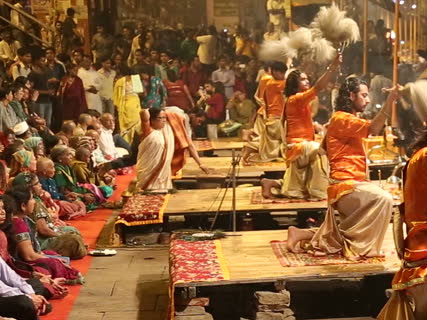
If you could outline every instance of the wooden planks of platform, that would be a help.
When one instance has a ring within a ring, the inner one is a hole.
[[[283,240],[287,239],[287,230],[241,232],[233,233],[227,233],[227,237],[220,240],[225,263],[229,273],[229,279],[224,280],[204,282],[192,281],[177,284],[176,287],[186,287],[211,286],[250,283],[260,283],[280,281],[321,279],[334,278],[361,278],[368,275],[379,274],[389,274],[394,273],[400,268],[400,262],[395,252],[393,237],[392,226],[390,223],[383,245],[383,250],[389,254],[383,262],[369,263],[347,264],[315,266],[295,267],[284,267],[280,264],[271,247],[270,241],[275,240]]]
[[[224,178],[231,175],[232,157],[202,157],[201,159],[202,163],[212,171],[210,174],[205,174],[199,167],[193,158],[188,158],[186,163],[181,173],[181,179],[187,179],[204,178],[202,179]],[[245,177],[258,178],[266,172],[284,172],[286,168],[285,162],[275,162],[261,163],[249,165],[244,165],[241,161],[236,168],[236,176],[241,177]]]
[[[164,216],[182,215],[189,214],[207,214],[216,212],[222,199],[225,189],[207,189],[185,190],[181,190],[170,196],[167,206],[164,212]],[[306,211],[323,210],[327,208],[327,201],[318,201],[298,203],[252,203],[251,199],[253,192],[258,192],[262,189],[259,187],[246,187],[242,188],[236,188],[236,212],[262,212],[285,211]],[[232,189],[230,188],[225,195],[224,200],[221,207],[220,212],[228,212],[232,211]]]

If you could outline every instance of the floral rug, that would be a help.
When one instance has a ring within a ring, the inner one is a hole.
[[[331,265],[346,264],[375,263],[380,263],[385,261],[385,258],[375,257],[377,258],[369,258],[356,261],[351,261],[346,259],[340,254],[321,256],[320,258],[309,253],[300,253],[296,254],[288,251],[286,247],[287,241],[279,241],[275,240],[270,242],[272,248],[275,255],[283,267],[297,267],[312,266]]]
[[[230,278],[228,269],[222,252],[222,248],[220,240],[193,241],[188,241],[176,239],[176,235],[172,235],[169,253],[170,289],[169,319],[174,319],[174,299],[175,285],[179,283],[192,282],[228,280]]]
[[[169,198],[169,194],[165,195],[136,195],[130,198],[124,206],[122,210],[118,216],[115,224],[123,224],[127,226],[133,226],[149,224],[163,223],[163,214],[168,202]]]

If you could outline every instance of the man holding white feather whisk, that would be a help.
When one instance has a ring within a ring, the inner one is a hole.
[[[329,167],[325,152],[320,150],[320,144],[315,141],[315,130],[312,118],[310,103],[315,99],[317,94],[326,88],[328,84],[332,79],[334,74],[338,71],[342,58],[340,54],[338,54],[332,64],[328,67],[326,72],[320,77],[313,87],[310,87],[310,83],[306,74],[298,70],[294,70],[289,74],[286,82],[285,91],[284,125],[285,143],[285,156],[287,163],[287,168],[283,180],[276,180],[264,179],[261,181],[262,189],[262,193],[265,198],[271,198],[275,196],[282,196],[301,199],[327,199],[327,194]]]

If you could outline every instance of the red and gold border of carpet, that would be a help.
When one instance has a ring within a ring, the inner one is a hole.
[[[230,279],[228,267],[224,257],[220,240],[196,241],[195,242],[180,240],[172,236],[169,253],[169,263],[170,275],[169,292],[170,296],[169,319],[173,320],[175,316],[174,300],[175,286],[180,283],[195,282],[210,282]]]
[[[280,263],[282,267],[300,267],[313,266],[332,265],[336,265],[368,263],[380,263],[385,261],[385,258],[376,257],[374,258],[368,258],[355,261],[352,261],[344,258],[342,255],[338,254],[322,256],[315,256],[310,253],[293,253],[288,251],[286,247],[286,241],[274,240],[270,242],[273,252]]]
[[[152,224],[163,223],[163,215],[169,201],[170,194],[162,195],[147,195],[137,194],[130,198],[124,206],[115,223],[115,225],[122,224],[129,226],[134,226]]]

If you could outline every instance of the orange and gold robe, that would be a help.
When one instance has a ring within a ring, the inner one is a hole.
[[[391,194],[374,184],[367,181],[366,168],[366,159],[363,147],[363,138],[368,136],[369,132],[370,122],[349,113],[338,111],[332,116],[325,140],[330,169],[330,177],[331,183],[328,189],[328,198],[329,206],[324,221],[311,240],[312,247],[327,254],[331,254],[340,252],[346,257],[350,259],[357,257],[373,257],[381,255],[381,247],[390,222],[393,206],[393,200]],[[334,208],[338,211],[340,224],[337,224]]]
[[[408,232],[405,243],[404,261],[412,262],[427,259],[427,202],[426,198],[427,192],[427,148],[423,148],[415,153],[408,164],[405,177],[404,190],[404,221],[407,227]],[[427,283],[427,265],[414,268],[401,268],[396,274],[393,280],[393,289],[404,289],[412,286],[416,284]]]
[[[370,121],[358,117],[352,114],[346,112],[338,111],[333,114],[329,124],[326,136],[326,147],[330,168],[330,178],[337,183],[329,185],[328,192],[328,199],[329,203],[335,203],[343,195],[353,192],[355,182],[365,181],[367,177],[366,155],[363,145],[363,138],[368,137],[369,133]]]
[[[254,96],[255,100],[259,106],[258,112],[256,113],[260,114],[264,114],[266,102],[265,97],[265,89],[268,82],[269,81],[273,78],[271,74],[265,73],[261,78],[259,82],[257,90]]]

